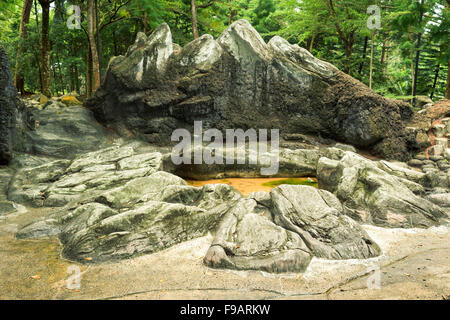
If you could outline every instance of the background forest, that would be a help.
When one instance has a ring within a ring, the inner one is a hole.
[[[278,35],[307,49],[319,58],[330,62],[374,89],[378,93],[393,97],[410,97],[414,95],[425,95],[435,99],[450,98],[450,47],[449,42],[450,0],[115,0],[0,0],[0,43],[7,51],[11,61],[17,89],[23,94],[40,92],[47,96],[75,92],[89,97],[99,86],[111,57],[125,54],[128,48],[134,41],[138,32],[149,34],[162,22],[167,22],[172,30],[174,41],[182,46],[203,34],[208,33],[216,37],[231,23],[242,18],[247,19],[262,35],[267,42],[273,35]],[[370,5],[377,5],[381,10],[380,28],[369,30],[367,22],[372,13],[366,11]],[[76,21],[72,4],[81,8],[81,28],[75,28]]]

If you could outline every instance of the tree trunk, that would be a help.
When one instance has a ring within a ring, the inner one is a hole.
[[[372,32],[371,47],[370,67],[369,84],[369,88],[372,89],[373,70],[373,65],[374,47],[375,34],[376,33]]]
[[[50,25],[49,27],[50,19],[50,5],[51,1],[45,0],[38,0],[42,8],[42,21],[41,44],[41,50],[42,72],[42,94],[48,97],[51,97],[50,78],[50,48],[49,33]]]
[[[364,64],[364,62],[366,58],[367,48],[369,36],[365,36],[364,40],[363,57],[363,58],[360,64],[359,69],[359,74],[362,79],[362,72]]]
[[[344,72],[348,74],[350,74],[351,66],[351,58],[353,49],[353,45],[351,44],[346,43],[345,45],[346,63],[345,69]]]
[[[314,34],[313,32],[311,39],[309,47],[309,52],[313,53],[312,52],[312,51],[314,43],[316,36],[315,32]]]
[[[194,39],[197,39],[199,37],[197,19],[197,8],[195,0],[191,0],[191,13],[192,27],[193,35]]]
[[[92,83],[93,76],[92,61],[92,56],[90,46],[88,43],[88,51],[87,60],[86,67],[87,65],[86,80],[86,97],[90,97],[91,96],[93,91],[92,88],[93,84]]]
[[[419,31],[417,38],[416,54],[415,61],[415,70],[414,74],[415,80],[414,78],[413,95],[413,106],[415,106],[415,100],[417,86],[418,76],[418,72],[420,55],[420,51],[421,39],[422,35]],[[423,0],[421,0],[420,3],[420,9],[419,26],[422,22],[423,14],[423,9],[422,4],[423,6]]]
[[[445,97],[446,99],[450,99],[450,60],[448,60],[448,64],[447,79],[447,83]]]
[[[432,90],[430,95],[430,99],[433,99],[434,94],[437,82],[439,75],[440,68],[440,64],[438,62],[437,68],[436,66],[435,77],[433,83]]]
[[[95,37],[96,28],[95,27],[96,17],[96,13],[94,0],[88,0],[87,2],[88,6],[87,15],[88,35],[89,41],[92,60],[92,69],[93,75],[92,92],[96,91],[100,86],[99,58],[97,48]]]
[[[17,51],[15,71],[15,76],[14,80],[16,88],[22,95],[25,93],[24,84],[24,77],[21,68],[21,58],[23,50],[22,42],[26,39],[31,12],[33,0],[24,0],[21,17],[19,31],[20,38]]]

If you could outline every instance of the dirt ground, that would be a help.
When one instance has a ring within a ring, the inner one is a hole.
[[[19,213],[10,214],[6,219],[0,220],[0,299],[442,299],[450,295],[450,227],[444,226],[424,229],[385,229],[372,226],[363,226],[384,251],[381,257],[364,260],[333,261],[314,258],[304,274],[270,274],[253,271],[249,272],[211,269],[202,265],[202,259],[212,239],[211,235],[180,244],[160,252],[113,263],[84,265],[68,261],[60,256],[61,246],[57,238],[34,240],[16,240],[14,234],[20,227],[49,213],[49,209],[32,210],[23,208]],[[80,289],[68,289],[67,284],[73,271],[69,267],[79,267],[81,274]]]

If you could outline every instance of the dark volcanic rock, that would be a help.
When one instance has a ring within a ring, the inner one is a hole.
[[[222,130],[229,128],[270,128],[280,129],[281,135],[301,133],[317,134],[371,150],[387,158],[406,159],[415,145],[414,138],[404,129],[404,122],[412,118],[413,112],[409,104],[384,98],[369,90],[365,85],[342,72],[330,64],[315,58],[307,51],[276,36],[266,43],[247,21],[239,20],[228,27],[216,41],[209,35],[204,35],[185,46],[180,52],[174,52],[170,30],[167,24],[162,24],[148,38],[140,33],[135,44],[128,50],[127,55],[113,58],[110,63],[105,81],[100,89],[87,103],[100,121],[120,131],[129,131],[150,142],[167,143],[175,127],[191,129],[194,120],[203,120],[205,129],[212,127]]]
[[[25,106],[18,96],[17,92],[12,83],[10,68],[10,64],[4,48],[0,46],[0,164],[8,164],[12,157],[12,151],[23,151],[26,147],[26,133],[29,129],[29,118]]]

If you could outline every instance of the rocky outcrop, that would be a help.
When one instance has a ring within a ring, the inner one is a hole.
[[[228,185],[219,184],[196,187],[188,186],[183,179],[165,171],[166,156],[146,144],[134,142],[85,154],[74,159],[57,160],[24,167],[17,170],[7,185],[9,203],[17,203],[37,207],[60,207],[54,213],[21,229],[17,234],[17,238],[37,238],[58,235],[63,245],[63,256],[82,262],[100,262],[126,258],[167,248],[175,244],[211,233],[215,234],[215,239],[205,259],[205,264],[216,267],[274,272],[304,271],[313,256],[334,259],[368,258],[379,254],[379,249],[357,223],[343,213],[343,208],[335,196],[328,192],[310,187],[292,186],[282,186],[275,189],[269,194],[262,192],[243,198],[241,194]],[[306,157],[300,149],[290,157]],[[311,167],[319,157],[311,157]]]
[[[428,227],[439,224],[440,219],[448,217],[446,213],[439,207],[420,196],[424,194],[424,186],[418,183],[428,184],[428,180],[426,175],[397,164],[388,163],[384,161],[378,162],[371,161],[351,152],[346,152],[341,160],[333,160],[323,157],[318,162],[317,174],[319,187],[334,193],[348,210],[347,214],[364,223],[372,223],[380,226],[405,228],[418,227]]]
[[[126,258],[137,255],[159,251],[181,242],[205,235],[208,231],[213,231],[230,204],[240,197],[239,193],[227,185],[213,185],[200,188],[189,187],[182,179],[165,172],[157,172],[146,177],[133,179],[121,187],[114,188],[90,201],[85,201],[81,206],[70,206],[47,219],[27,226],[18,233],[19,238],[59,235],[64,246],[63,255],[73,260],[99,262]]]
[[[30,129],[29,116],[24,104],[19,98],[16,90],[13,85],[9,60],[3,47],[0,45],[0,165],[8,164],[12,158],[14,151],[24,151],[27,147],[26,133]]]
[[[71,202],[75,202],[87,197],[92,197],[107,190],[121,185],[133,179],[148,176],[157,171],[161,170],[161,161],[163,155],[137,143],[121,146],[115,146],[86,154],[77,158],[73,161],[65,159],[48,162],[37,166],[27,166],[16,171],[11,180],[8,191],[8,199],[33,207],[61,207]]]
[[[269,195],[265,193],[255,193],[246,198],[241,200],[229,211],[219,227],[214,240],[204,259],[206,265],[218,268],[229,268],[241,270],[262,270],[270,272],[301,272],[305,270],[313,256],[331,259],[371,258],[380,254],[379,248],[356,222],[343,214],[343,208],[338,199],[329,192],[305,186],[289,186],[285,185],[273,189]]]
[[[112,141],[112,135],[105,130],[102,126],[95,121],[91,111],[85,108],[80,104],[75,104],[68,106],[63,102],[59,102],[51,100],[43,106],[42,110],[35,108],[30,108],[32,118],[35,123],[35,129],[27,134],[30,145],[29,152],[33,154],[57,158],[72,159],[79,155],[103,148],[108,147],[108,141]]]
[[[407,103],[382,98],[358,81],[340,71],[330,64],[313,57],[308,51],[279,37],[274,37],[267,44],[246,20],[239,20],[228,27],[216,41],[209,34],[198,38],[180,50],[173,51],[173,47],[170,30],[167,24],[162,24],[148,38],[143,34],[139,34],[134,45],[130,48],[125,56],[115,57],[110,62],[105,81],[92,99],[85,104],[93,110],[97,119],[120,132],[132,133],[149,142],[167,144],[175,128],[192,129],[194,120],[202,120],[206,129],[213,127],[223,131],[228,128],[265,128],[279,128],[281,135],[304,133],[316,134],[368,149],[387,158],[407,159],[416,146],[415,137],[406,130],[404,123],[412,117],[413,111]]]

